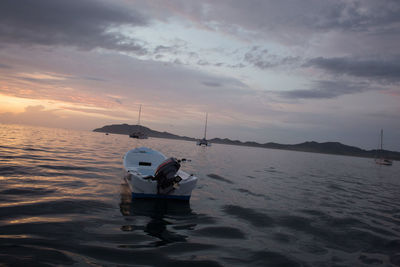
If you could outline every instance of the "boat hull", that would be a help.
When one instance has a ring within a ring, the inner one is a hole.
[[[175,174],[182,179],[166,194],[162,194],[157,191],[157,182],[154,178],[156,168],[167,158],[164,155],[157,151],[147,148],[142,147],[128,151],[124,157],[124,165],[126,172],[124,179],[128,185],[132,193],[132,198],[151,198],[170,199],[189,200],[193,189],[194,189],[197,183],[197,177],[180,170]]]
[[[211,143],[206,140],[202,139],[203,140],[198,140],[196,144],[199,146],[211,146]]]
[[[379,165],[383,165],[390,166],[393,164],[391,160],[385,159],[375,159],[375,163]]]
[[[178,174],[183,180],[179,183],[179,188],[174,189],[173,191],[167,194],[157,194],[157,182],[150,179],[146,179],[139,174],[134,172],[128,171],[124,177],[125,181],[128,185],[131,191],[133,199],[148,198],[167,199],[190,200],[191,194],[197,183],[197,177],[188,174],[182,171],[179,171]]]
[[[130,138],[141,139],[148,139],[148,136],[144,135],[134,134],[129,135]]]
[[[191,195],[184,196],[180,195],[166,195],[154,194],[136,193],[132,192],[132,199],[174,199],[178,200],[189,201],[191,196]]]

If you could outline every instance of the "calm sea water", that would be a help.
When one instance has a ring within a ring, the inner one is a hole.
[[[51,266],[67,265],[84,266],[267,266],[400,266],[400,161],[389,167],[376,165],[371,159],[231,146],[214,144],[211,148],[198,147],[192,142],[162,139],[134,140],[127,136],[20,126],[0,125],[0,265]],[[132,201],[123,183],[122,158],[125,152],[137,146],[146,146],[159,150],[168,156],[191,159],[181,168],[200,177],[189,203],[157,201]]]

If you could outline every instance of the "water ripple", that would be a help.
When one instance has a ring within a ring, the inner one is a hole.
[[[228,179],[216,174],[207,174],[207,176],[213,179],[227,183],[232,184],[234,183]]]
[[[0,147],[0,262],[6,266],[63,266],[67,265],[124,266],[376,266],[400,266],[400,196],[399,163],[387,168],[378,167],[369,159],[220,145],[199,149],[191,142],[151,138],[144,140],[133,140],[127,136],[55,129],[2,125],[0,132],[2,143]],[[196,174],[200,178],[190,202],[133,200],[123,179],[122,155],[129,149],[138,146],[148,146],[159,150],[166,155],[192,159],[180,168]]]
[[[275,225],[275,223],[274,219],[265,214],[252,209],[244,208],[239,206],[233,205],[225,205],[222,210],[227,214],[238,218],[248,222],[249,223],[254,226],[259,227],[271,227]]]

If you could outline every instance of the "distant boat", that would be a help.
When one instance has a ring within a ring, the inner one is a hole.
[[[208,113],[206,113],[205,127],[204,132],[204,137],[201,139],[197,141],[197,145],[200,146],[211,146],[211,143],[206,139],[207,125]]]
[[[392,160],[389,159],[384,157],[383,152],[383,129],[381,129],[380,142],[379,157],[375,158],[375,160],[376,164],[381,165],[391,166],[393,164]]]
[[[137,127],[138,125],[139,130],[130,134],[129,137],[139,139],[146,139],[149,137],[146,134],[140,131],[141,125],[140,125],[141,109],[141,105],[140,105],[138,118],[138,122]]]
[[[129,137],[139,139],[146,139],[149,137],[142,132],[138,131],[138,132],[131,133],[129,136]]]
[[[181,161],[174,158],[166,158],[161,152],[145,147],[140,147],[128,151],[124,156],[123,163],[126,173],[124,178],[132,193],[132,198],[155,198],[170,199],[189,200],[191,196],[192,190],[196,187],[198,177],[180,170],[180,163]]]

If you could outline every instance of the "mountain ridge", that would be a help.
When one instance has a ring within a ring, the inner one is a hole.
[[[346,145],[339,142],[323,142],[321,143],[313,141],[308,141],[297,144],[281,144],[272,142],[264,143],[264,144],[251,141],[244,142],[237,140],[233,140],[226,138],[215,138],[207,140],[213,143],[233,145],[265,148],[274,149],[297,151],[316,153],[330,154],[351,156],[373,158],[377,155],[379,150],[375,149],[371,150],[366,150],[353,146]],[[92,130],[95,132],[99,132],[128,135],[134,132],[140,131],[150,137],[173,139],[179,140],[194,141],[199,140],[191,137],[176,135],[165,131],[163,132],[156,131],[144,126],[140,125],[116,124],[108,125]],[[382,150],[386,157],[395,160],[400,160],[400,152],[386,150]]]

